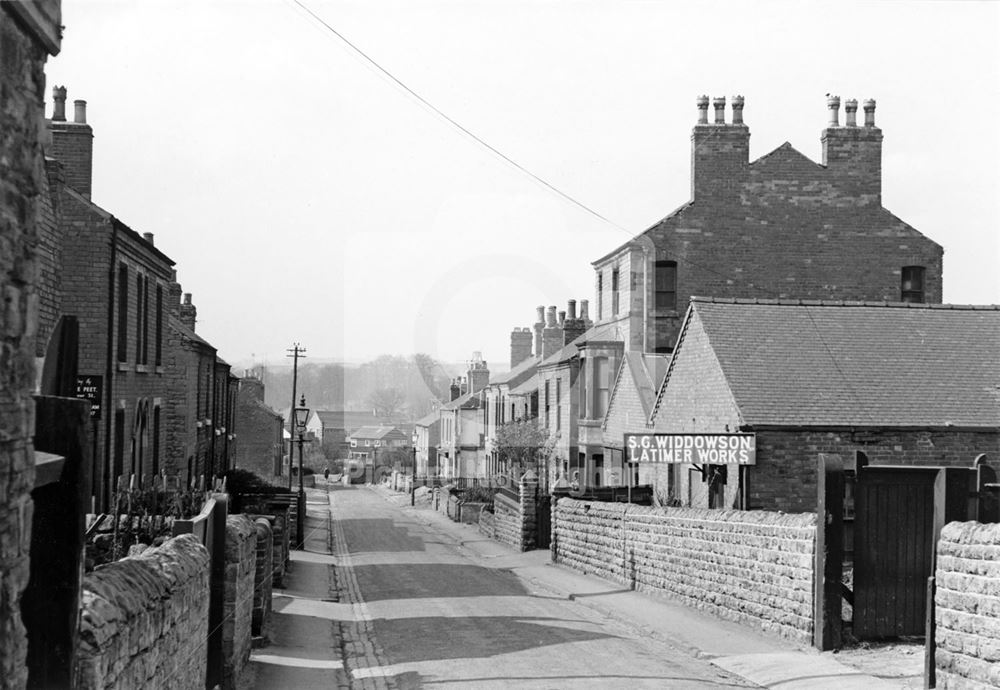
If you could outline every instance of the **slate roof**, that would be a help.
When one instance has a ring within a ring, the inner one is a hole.
[[[982,307],[888,303],[705,299],[693,298],[687,317],[700,319],[746,425],[1000,428],[1000,306]],[[674,352],[677,357],[683,351],[683,340]]]
[[[539,362],[538,358],[534,357],[529,357],[521,362],[512,369],[493,378],[489,385],[493,386],[501,384],[517,385],[524,380],[526,376],[532,375]]]
[[[316,410],[315,413],[319,418],[324,428],[329,429],[342,429],[346,430],[355,429],[364,426],[378,425],[379,418],[374,416],[370,410]]]
[[[510,395],[515,396],[526,395],[534,392],[539,389],[539,375],[534,374],[519,385],[509,391]]]
[[[171,315],[167,320],[169,327],[186,339],[195,343],[214,350],[214,346],[204,339],[193,330],[189,328],[178,318]]]
[[[479,406],[479,393],[467,393],[451,401],[442,405],[440,409],[447,411],[459,409],[477,409]]]
[[[393,426],[363,426],[350,434],[351,438],[364,438],[377,440],[385,437],[395,432],[399,435],[405,437],[404,433]]]
[[[429,427],[440,421],[440,415],[439,410],[435,410],[416,421],[414,426],[425,427]]]
[[[664,355],[645,354],[637,352],[625,352],[624,357],[624,366],[628,367],[644,410],[647,416],[651,414],[656,397],[657,389],[665,374],[669,358]]]
[[[579,344],[592,341],[619,341],[623,339],[617,336],[617,327],[612,323],[608,323],[591,327],[577,338],[538,364],[538,368],[561,364],[569,361],[579,354]]]

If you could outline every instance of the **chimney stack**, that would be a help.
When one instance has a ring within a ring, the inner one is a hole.
[[[709,125],[707,112],[709,99],[706,95],[697,98],[698,120],[692,132],[691,167],[691,196],[693,201],[738,203],[739,190],[749,168],[749,130],[743,120],[744,98],[740,96],[732,97],[733,116],[731,125],[725,122],[725,97],[717,97],[711,100],[714,110],[714,122]]]
[[[195,330],[197,310],[192,301],[192,297],[191,293],[184,293],[183,300],[179,310],[179,318],[184,325],[192,331]]]
[[[143,235],[144,240],[151,245],[154,245],[154,234],[150,232],[144,232]]]
[[[48,125],[52,143],[50,155],[63,166],[66,184],[88,199],[91,197],[92,185],[93,133],[90,126],[86,122],[86,101],[80,100],[74,101],[75,113],[73,122],[66,122],[65,112],[66,92],[65,87],[54,87],[53,92],[53,116]]]
[[[545,310],[544,306],[538,306],[536,309],[537,313],[536,322],[534,325],[534,351],[536,356],[540,356],[542,351],[542,335],[545,324]]]
[[[559,350],[563,345],[563,330],[557,322],[556,310],[556,306],[549,306],[547,312],[547,318],[545,327],[542,332],[542,338],[541,355],[543,359],[547,358]]]
[[[168,312],[179,318],[182,289],[181,285],[177,281],[177,270],[172,268],[170,281],[167,286],[167,295],[166,305]]]
[[[474,394],[479,392],[485,388],[489,383],[489,371],[486,363],[482,358],[481,353],[475,352],[468,371],[468,391]]]
[[[510,368],[513,369],[519,364],[525,360],[531,358],[533,337],[530,328],[519,328],[515,327],[511,333],[510,346]]]
[[[578,318],[576,314],[576,300],[569,300],[567,306],[568,315],[563,324],[563,344],[566,345],[572,342],[587,330],[587,325],[585,321],[582,317]],[[586,299],[580,302],[583,311],[586,307]]]
[[[454,378],[450,382],[449,392],[450,396],[449,401],[453,401],[460,397],[461,393],[461,388],[458,382],[458,379]]]
[[[851,200],[858,206],[881,204],[882,131],[874,125],[875,100],[867,100],[863,103],[865,118],[864,128],[856,125],[857,100],[853,99],[846,100],[846,127],[838,125],[839,96],[828,96],[829,125],[821,134],[822,162],[827,169],[837,190],[845,200]]]

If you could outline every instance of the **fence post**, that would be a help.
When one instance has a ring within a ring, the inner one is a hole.
[[[208,647],[206,688],[213,688],[217,685],[221,686],[223,679],[224,656],[223,649],[223,626],[225,583],[225,568],[226,526],[228,514],[228,498],[226,494],[215,494],[211,497],[215,502],[214,508],[206,528],[206,540],[210,545],[210,585]]]
[[[843,561],[843,518],[844,472],[842,460],[838,455],[820,453],[818,459],[818,466],[815,557],[814,578],[814,646],[821,651],[841,648],[841,628]]]

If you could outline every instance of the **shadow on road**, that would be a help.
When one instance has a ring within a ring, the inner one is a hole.
[[[379,552],[425,552],[425,546],[423,541],[420,537],[411,535],[406,528],[387,518],[358,518],[356,519],[341,519],[340,523],[351,554]]]
[[[462,564],[387,564],[353,566],[364,601],[369,602],[392,599],[520,596],[527,596],[531,594],[516,576],[509,571]]]

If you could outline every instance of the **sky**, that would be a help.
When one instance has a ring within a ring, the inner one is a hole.
[[[594,298],[593,262],[686,202],[690,194],[690,135],[697,96],[744,95],[752,161],[787,141],[818,162],[828,94],[877,100],[876,123],[883,131],[883,205],[944,247],[944,301],[953,303],[1000,304],[1000,126],[1000,2],[819,2],[452,1],[216,0],[63,0],[63,51],[46,66],[48,86],[66,85],[69,102],[84,98],[94,135],[93,200],[138,232],[153,232],[157,247],[175,261],[179,280],[198,308],[198,330],[230,363],[284,365],[286,349],[299,342],[311,357],[365,361],[380,355],[425,352],[446,362],[465,361],[477,350],[492,363],[508,361],[510,330],[533,324],[536,306]],[[581,205],[569,201],[460,131],[349,47],[334,30],[446,116]]]

